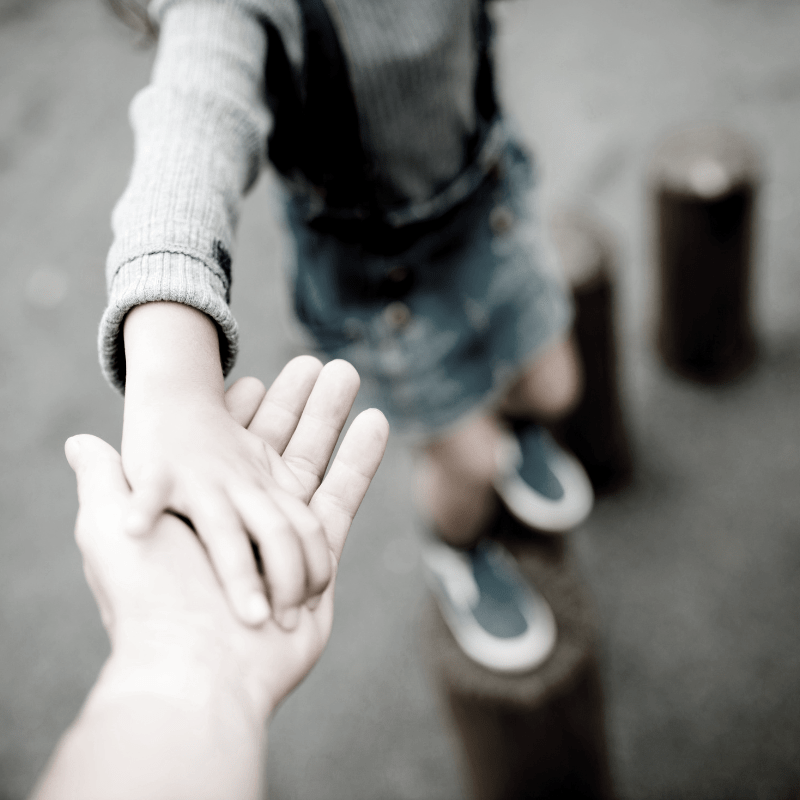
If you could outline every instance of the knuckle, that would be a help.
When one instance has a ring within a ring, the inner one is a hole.
[[[277,514],[261,532],[260,538],[264,538],[281,543],[283,547],[290,548],[290,543],[295,537],[295,531],[289,520],[282,514]]]
[[[321,565],[319,573],[314,578],[311,584],[312,594],[319,594],[326,589],[330,582],[332,577],[332,571],[328,560],[326,558],[325,566]]]
[[[236,542],[237,535],[231,533],[211,542],[207,542],[211,558],[216,568],[225,579],[233,580],[246,577],[251,577],[254,572],[254,559],[251,548],[244,546],[244,542]]]
[[[254,392],[266,393],[266,388],[263,382],[255,376],[246,376],[240,379],[240,383]]]

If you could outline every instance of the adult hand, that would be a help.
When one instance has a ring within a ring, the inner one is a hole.
[[[214,800],[222,796],[239,799],[259,797],[264,721],[318,659],[331,632],[334,580],[322,594],[302,606],[292,631],[269,619],[260,629],[243,625],[232,613],[199,539],[185,522],[169,513],[160,519],[152,537],[130,537],[123,528],[131,494],[118,453],[102,440],[84,434],[68,440],[65,450],[77,477],[80,504],[75,535],[83,556],[85,572],[112,643],[112,652],[78,719],[62,740],[35,793],[36,800],[101,800]],[[268,441],[281,456],[285,487],[309,505],[322,524],[330,566],[334,574],[349,527],[383,455],[389,428],[381,412],[368,410],[354,420],[325,479],[324,472],[358,389],[358,377],[351,365],[335,361],[323,368],[317,360],[306,357],[289,363],[268,392],[255,379],[244,379],[230,388],[226,401],[233,416]]]
[[[117,656],[125,660],[130,682],[184,695],[192,690],[178,677],[193,666],[243,688],[257,715],[267,717],[317,660],[330,634],[333,611],[333,582],[317,602],[301,607],[296,628],[287,631],[270,620],[260,628],[247,628],[236,621],[227,605],[200,542],[180,519],[165,514],[154,537],[139,539],[122,535],[123,513],[130,494],[117,452],[101,440],[84,434],[67,441],[67,457],[77,476],[80,508],[75,530],[88,578]],[[227,402],[232,414],[280,453],[287,467],[284,487],[306,502],[322,524],[333,570],[337,565],[349,527],[383,455],[389,426],[378,410],[365,411],[354,420],[325,479],[321,480],[352,405],[359,383],[356,371],[344,361],[334,361],[323,368],[315,358],[301,357],[288,364],[261,401],[263,389],[255,379],[243,379],[228,391]],[[159,657],[173,668],[155,666]]]

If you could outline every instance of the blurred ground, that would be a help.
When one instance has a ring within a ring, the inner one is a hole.
[[[499,6],[503,84],[509,104],[541,158],[545,211],[576,202],[593,210],[617,232],[621,256],[621,335],[626,401],[638,459],[637,479],[629,489],[603,501],[574,540],[602,618],[610,738],[620,793],[625,798],[786,798],[800,786],[800,491],[800,301],[799,240],[800,4],[792,0],[604,0],[520,0]],[[108,648],[70,536],[77,502],[61,446],[68,435],[87,430],[118,444],[122,404],[100,378],[93,342],[104,301],[102,267],[109,240],[108,212],[124,184],[132,150],[125,109],[134,91],[146,81],[152,52],[139,49],[96,0],[0,0],[0,405],[0,799],[22,799],[91,684]],[[270,736],[270,792],[275,799],[461,798],[455,758],[417,655],[416,618],[424,596],[408,504],[411,460],[393,444],[353,531],[341,570],[336,624],[330,648],[306,683],[279,712]],[[711,391],[678,381],[659,368],[651,347],[652,274],[647,244],[648,220],[643,178],[651,150],[665,132],[683,123],[709,120],[732,124],[759,143],[768,177],[761,198],[756,309],[762,352],[757,367],[733,386]],[[242,327],[243,353],[236,373],[270,378],[298,347],[287,321],[279,257],[283,249],[280,231],[270,219],[269,180],[263,180],[245,206],[236,267],[233,305]]]

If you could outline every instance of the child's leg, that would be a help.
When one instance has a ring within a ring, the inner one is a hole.
[[[475,542],[485,528],[494,510],[496,500],[492,485],[496,469],[496,448],[499,437],[498,425],[493,416],[480,416],[450,435],[429,444],[425,449],[417,474],[418,501],[425,516],[429,518],[434,529],[446,543],[456,547],[469,547]]]
[[[550,347],[532,364],[524,371],[512,386],[499,408],[500,413],[513,418],[530,418],[545,422],[557,420],[573,409],[581,395],[583,379],[581,366],[574,341],[571,337]]]
[[[437,440],[426,447],[423,462],[418,472],[418,501],[445,543],[458,547],[468,547],[475,543],[494,511],[496,499],[493,484],[497,468],[497,449],[501,435],[497,420],[491,414],[477,418],[447,437]],[[572,339],[568,339],[550,348],[525,371],[513,385],[498,410],[509,416],[551,421],[564,415],[574,406],[580,395],[582,378],[579,360]]]
[[[576,348],[572,340],[566,340],[548,349],[516,381],[499,410],[508,417],[513,424],[508,436],[504,459],[494,482],[494,486],[505,507],[521,522],[536,530],[554,534],[567,532],[585,520],[593,506],[593,491],[588,477],[577,459],[555,443],[540,423],[552,422],[568,413],[578,401],[582,387],[582,373]]]

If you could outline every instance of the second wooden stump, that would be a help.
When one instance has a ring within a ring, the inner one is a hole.
[[[548,797],[575,800],[610,800],[613,796],[605,734],[602,690],[600,682],[593,611],[571,561],[565,539],[533,536],[502,510],[492,530],[514,555],[524,574],[549,602],[555,614],[558,631],[556,650],[540,668],[521,676],[496,675],[471,661],[458,647],[433,602],[423,620],[424,649],[460,742],[465,769],[474,800],[543,800]]]
[[[581,461],[597,493],[614,490],[627,483],[632,475],[633,464],[620,397],[618,357],[615,313],[617,276],[614,248],[610,233],[590,216],[577,210],[560,213],[553,221],[552,232],[575,302],[576,313],[574,333],[584,370],[584,392],[580,403],[570,415],[555,426],[555,434]]]

